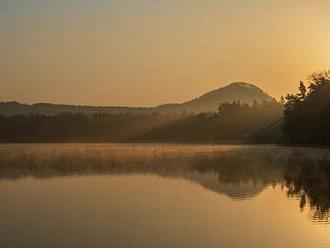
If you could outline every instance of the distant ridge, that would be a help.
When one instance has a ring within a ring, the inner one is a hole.
[[[266,101],[270,101],[273,99],[269,95],[255,85],[243,82],[235,82],[226,86],[209,92],[197,98],[182,104],[169,104],[161,105],[157,108],[168,111],[174,109],[177,111],[184,111],[201,112],[216,111],[218,107],[221,102],[228,102],[239,101],[243,103],[251,104],[255,101],[259,102]]]
[[[151,113],[156,112],[165,113],[186,111],[189,112],[205,112],[216,111],[221,102],[229,102],[238,101],[251,104],[255,101],[259,102],[264,101],[270,101],[273,99],[269,95],[255,85],[243,82],[235,82],[226,86],[209,92],[193,100],[183,103],[164,104],[156,107],[143,108],[135,107],[105,106],[88,106],[70,105],[46,103],[26,104],[15,102],[0,102],[0,113],[6,115],[17,115],[22,114],[24,115],[34,113],[48,115],[54,115],[65,112],[90,114],[99,112],[110,113]]]

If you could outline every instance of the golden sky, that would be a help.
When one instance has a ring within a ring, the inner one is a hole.
[[[235,81],[245,81],[254,83],[275,97],[294,91],[299,80],[303,80],[311,72],[330,68],[330,0],[324,0],[128,0],[0,0],[0,101],[15,100],[31,103],[38,102],[49,102],[75,104],[106,105],[150,106],[168,102],[182,102]]]

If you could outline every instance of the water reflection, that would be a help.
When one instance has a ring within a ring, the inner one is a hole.
[[[42,178],[85,175],[106,175],[149,174],[157,175],[163,177],[173,177],[188,180],[216,193],[227,196],[235,200],[241,200],[255,197],[267,187],[281,185],[289,197],[300,198],[300,209],[311,208],[312,212],[311,218],[316,221],[329,221],[330,198],[330,158],[329,151],[325,149],[307,148],[292,148],[268,146],[188,146],[160,145],[80,145],[1,145],[0,150],[0,179],[5,180],[19,180],[27,177]]]
[[[287,164],[284,169],[284,178],[287,190],[287,195],[290,197],[298,197],[300,200],[300,206],[301,210],[305,209],[307,202],[312,209],[313,216],[311,217],[315,220],[321,220],[329,223],[330,197],[330,160],[321,158],[317,160],[297,158],[293,161]]]

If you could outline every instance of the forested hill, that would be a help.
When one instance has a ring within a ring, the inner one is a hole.
[[[61,104],[39,103],[30,105],[16,102],[0,102],[0,114],[9,115],[7,116],[23,114],[24,115],[34,113],[34,114],[55,115],[65,112],[90,114],[103,112],[102,113],[116,114],[119,113],[152,113],[157,112],[161,113],[184,112],[182,111],[191,112],[216,112],[219,104],[223,102],[230,102],[239,101],[242,103],[252,103],[255,101],[259,102],[266,101],[272,101],[271,97],[255,85],[241,82],[237,82],[207,93],[197,98],[187,102],[178,104],[166,104],[155,107],[139,108],[141,107],[98,106],[88,106],[66,105]]]
[[[0,115],[0,142],[175,142],[207,143],[222,142],[241,142],[255,133],[269,126],[282,117],[282,105],[275,101],[267,102],[257,103],[250,105],[237,102],[231,103],[221,103],[217,112],[200,113],[198,114],[184,112],[163,114],[156,113],[152,114],[142,114],[122,113],[118,114],[98,113],[88,115],[81,113],[64,113],[52,116],[39,114],[8,116]]]
[[[269,102],[273,100],[269,95],[262,90],[256,86],[252,84],[241,82],[236,82],[223,87],[209,92],[197,98],[182,104],[167,104],[159,106],[158,109],[170,111],[174,110],[178,111],[204,112],[208,112],[210,111],[215,112],[218,108],[220,103],[228,102],[229,103],[238,101],[242,103],[246,103],[251,104],[256,101],[260,103],[261,102],[265,101]]]

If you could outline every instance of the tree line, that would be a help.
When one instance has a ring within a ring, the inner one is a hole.
[[[167,114],[155,113],[150,114],[140,113],[128,113],[114,114],[100,113],[96,114],[70,113],[64,113],[52,116],[37,114],[9,116],[0,115],[0,142],[99,142],[211,142],[242,141],[257,130],[275,121],[282,114],[282,105],[275,101],[256,103],[250,105],[238,102],[220,104],[218,112],[200,113],[192,113],[184,112]]]
[[[297,94],[288,94],[285,99],[259,102],[251,104],[242,103],[238,101],[229,103],[225,102],[220,104],[217,112],[193,113],[184,112],[176,113],[120,113],[116,114],[100,113],[93,114],[75,113],[63,113],[53,116],[37,114],[9,116],[0,115],[0,142],[191,142],[195,143],[212,142],[240,142],[326,145],[330,145],[330,70],[311,74],[306,82],[300,82]]]
[[[308,87],[305,82],[300,82],[297,94],[288,94],[286,98],[284,114],[284,122],[283,129],[287,143],[298,144],[330,145],[330,70],[326,71],[311,74],[308,78]]]

